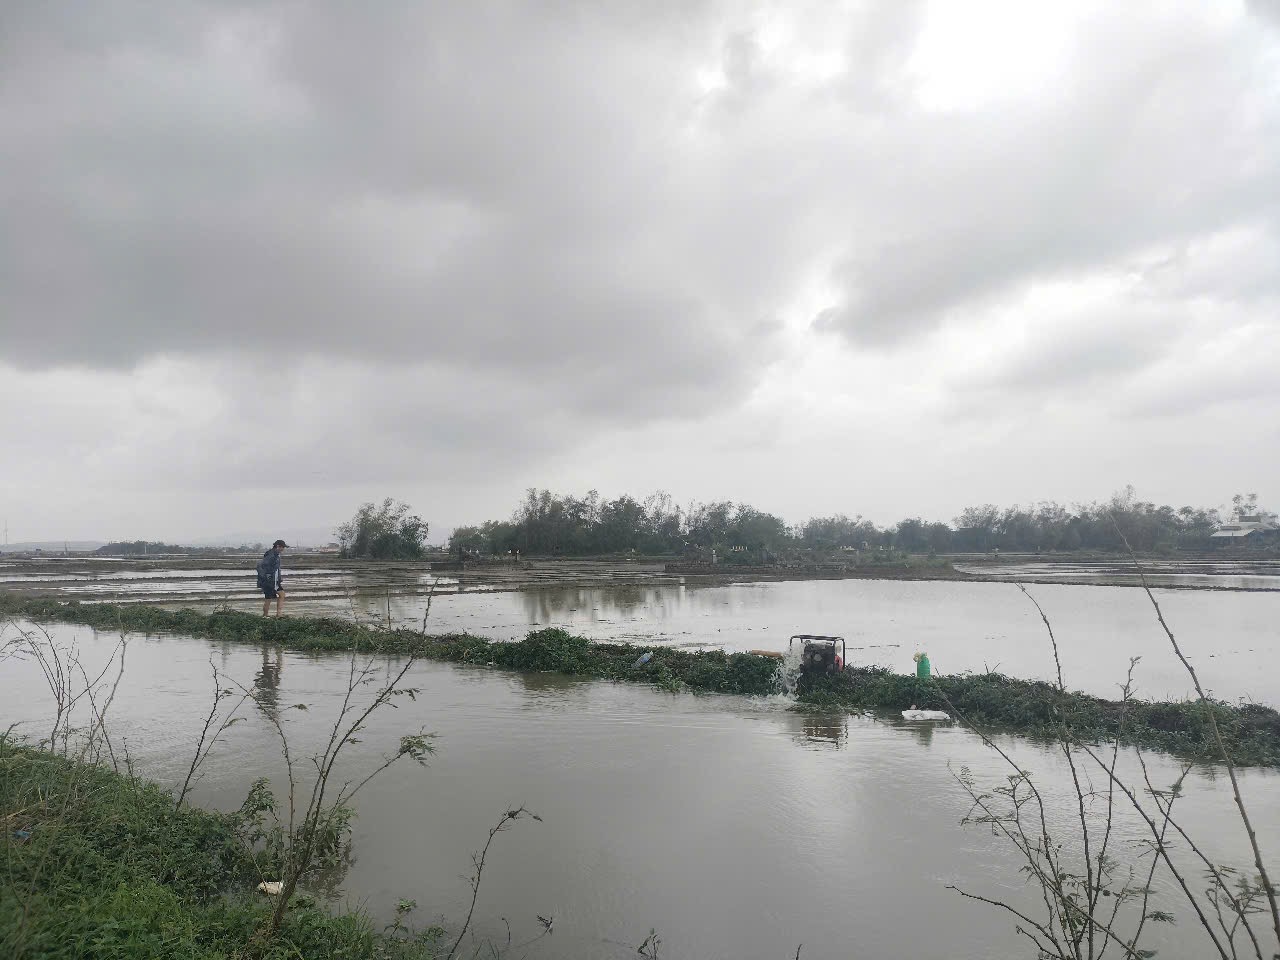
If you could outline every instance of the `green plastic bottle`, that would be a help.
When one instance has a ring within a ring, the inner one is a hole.
[[[921,653],[916,656],[917,666],[917,675],[918,679],[930,679],[931,665],[928,657],[926,653]]]

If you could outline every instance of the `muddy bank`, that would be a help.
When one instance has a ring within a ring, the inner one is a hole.
[[[780,580],[875,579],[922,581],[927,580],[939,580],[960,581],[978,579],[971,574],[954,568],[950,563],[895,564],[839,565],[722,566],[707,564],[670,563],[664,566],[664,572],[687,578],[706,578],[708,582],[754,582]]]
[[[1139,586],[1142,580],[1132,562],[1124,558],[1017,555],[957,555],[938,558],[912,558],[905,563],[837,562],[764,566],[683,563],[659,558],[557,559],[470,561],[441,570],[432,559],[410,562],[346,561],[332,554],[289,554],[285,566],[295,597],[338,599],[361,593],[408,594],[517,591],[543,587],[575,587],[695,585],[818,580],[874,580]],[[0,591],[72,600],[109,600],[190,604],[244,599],[257,595],[252,556],[151,558],[49,557],[33,558],[0,557]],[[1141,559],[1147,582],[1162,589],[1211,590],[1239,592],[1280,591],[1280,561],[1261,558],[1184,557],[1174,560],[1153,557]]]

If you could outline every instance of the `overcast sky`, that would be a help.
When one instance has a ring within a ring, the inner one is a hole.
[[[329,529],[367,499],[404,498],[432,523],[434,541],[454,525],[508,516],[526,487],[748,501],[794,522],[829,513],[949,519],[970,503],[1097,500],[1132,482],[1143,499],[1212,506],[1243,490],[1280,507],[1280,13],[1277,2],[734,2],[692,0],[394,3],[7,0],[0,10],[0,500],[11,538],[179,538]]]

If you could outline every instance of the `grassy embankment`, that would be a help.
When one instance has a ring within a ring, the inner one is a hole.
[[[12,596],[0,597],[0,614],[83,624],[99,629],[170,633],[312,651],[348,651],[355,643],[371,651],[402,653],[451,662],[491,665],[511,669],[552,671],[600,679],[642,681],[673,689],[758,695],[774,692],[776,662],[760,656],[657,648],[649,664],[633,667],[643,648],[625,644],[594,643],[557,629],[537,630],[518,643],[495,642],[468,635],[425,635],[413,630],[380,630],[333,618],[266,618],[239,611],[201,612],[134,605],[60,603]],[[1280,712],[1264,706],[1186,701],[1120,703],[1073,692],[1062,693],[1050,684],[991,674],[938,677],[925,681],[873,667],[857,667],[801,690],[800,703],[830,709],[901,711],[911,706],[961,711],[969,722],[991,728],[1049,738],[1060,736],[1065,724],[1074,736],[1084,740],[1119,737],[1121,742],[1166,750],[1185,757],[1213,761],[1220,758],[1207,719],[1212,709],[1228,750],[1236,764],[1280,766]]]
[[[359,913],[334,914],[304,898],[294,899],[278,938],[268,942],[259,938],[275,903],[253,891],[264,871],[272,870],[272,853],[262,845],[262,810],[253,808],[253,793],[242,810],[228,815],[175,805],[174,795],[145,780],[73,757],[14,745],[0,736],[0,956],[14,960],[88,960],[151,960],[253,957],[261,960],[431,957],[438,929],[416,942],[381,934]]]

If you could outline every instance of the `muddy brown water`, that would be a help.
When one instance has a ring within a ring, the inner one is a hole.
[[[1034,906],[1012,851],[987,829],[959,825],[968,807],[953,774],[967,768],[979,783],[996,785],[1008,770],[974,735],[954,727],[914,726],[795,711],[786,699],[669,694],[644,687],[419,662],[409,674],[418,698],[375,717],[351,754],[343,776],[360,776],[402,734],[423,727],[440,734],[430,768],[394,767],[357,797],[353,863],[330,893],[388,923],[398,898],[415,899],[419,924],[466,915],[469,860],[502,810],[524,803],[544,820],[515,823],[492,847],[477,909],[478,935],[504,945],[508,921],[516,944],[542,932],[535,915],[554,916],[554,932],[515,954],[573,960],[632,957],[651,928],[658,931],[664,958],[790,958],[801,943],[803,958],[1008,957],[1028,955],[1009,919],[948,889],[949,885]],[[118,744],[126,742],[141,771],[167,784],[181,781],[207,703],[209,660],[281,711],[296,755],[318,745],[337,710],[349,670],[346,659],[178,637],[135,637],[129,639],[126,668],[110,724]],[[264,717],[251,712],[216,749],[195,794],[196,802],[228,810],[238,805],[250,783],[262,775],[282,784],[280,746]],[[1230,813],[1225,778],[1206,767],[1191,773],[1182,807],[1188,825],[1220,860],[1245,863],[1244,835]],[[1001,738],[1018,763],[1035,774],[1050,800],[1052,829],[1069,829],[1074,817],[1062,757],[1025,739]],[[33,664],[11,658],[0,663],[3,723],[40,718],[48,708]],[[1264,846],[1280,850],[1280,775],[1249,769],[1242,783]],[[1205,957],[1194,922],[1184,916],[1176,928],[1159,927],[1150,945],[1167,958]],[[54,638],[79,644],[88,663],[101,663],[118,638],[60,625]],[[1168,757],[1148,756],[1155,783],[1171,783],[1178,769]],[[1136,858],[1135,825],[1125,821],[1116,850]],[[1169,886],[1161,884],[1156,903],[1176,910]]]

